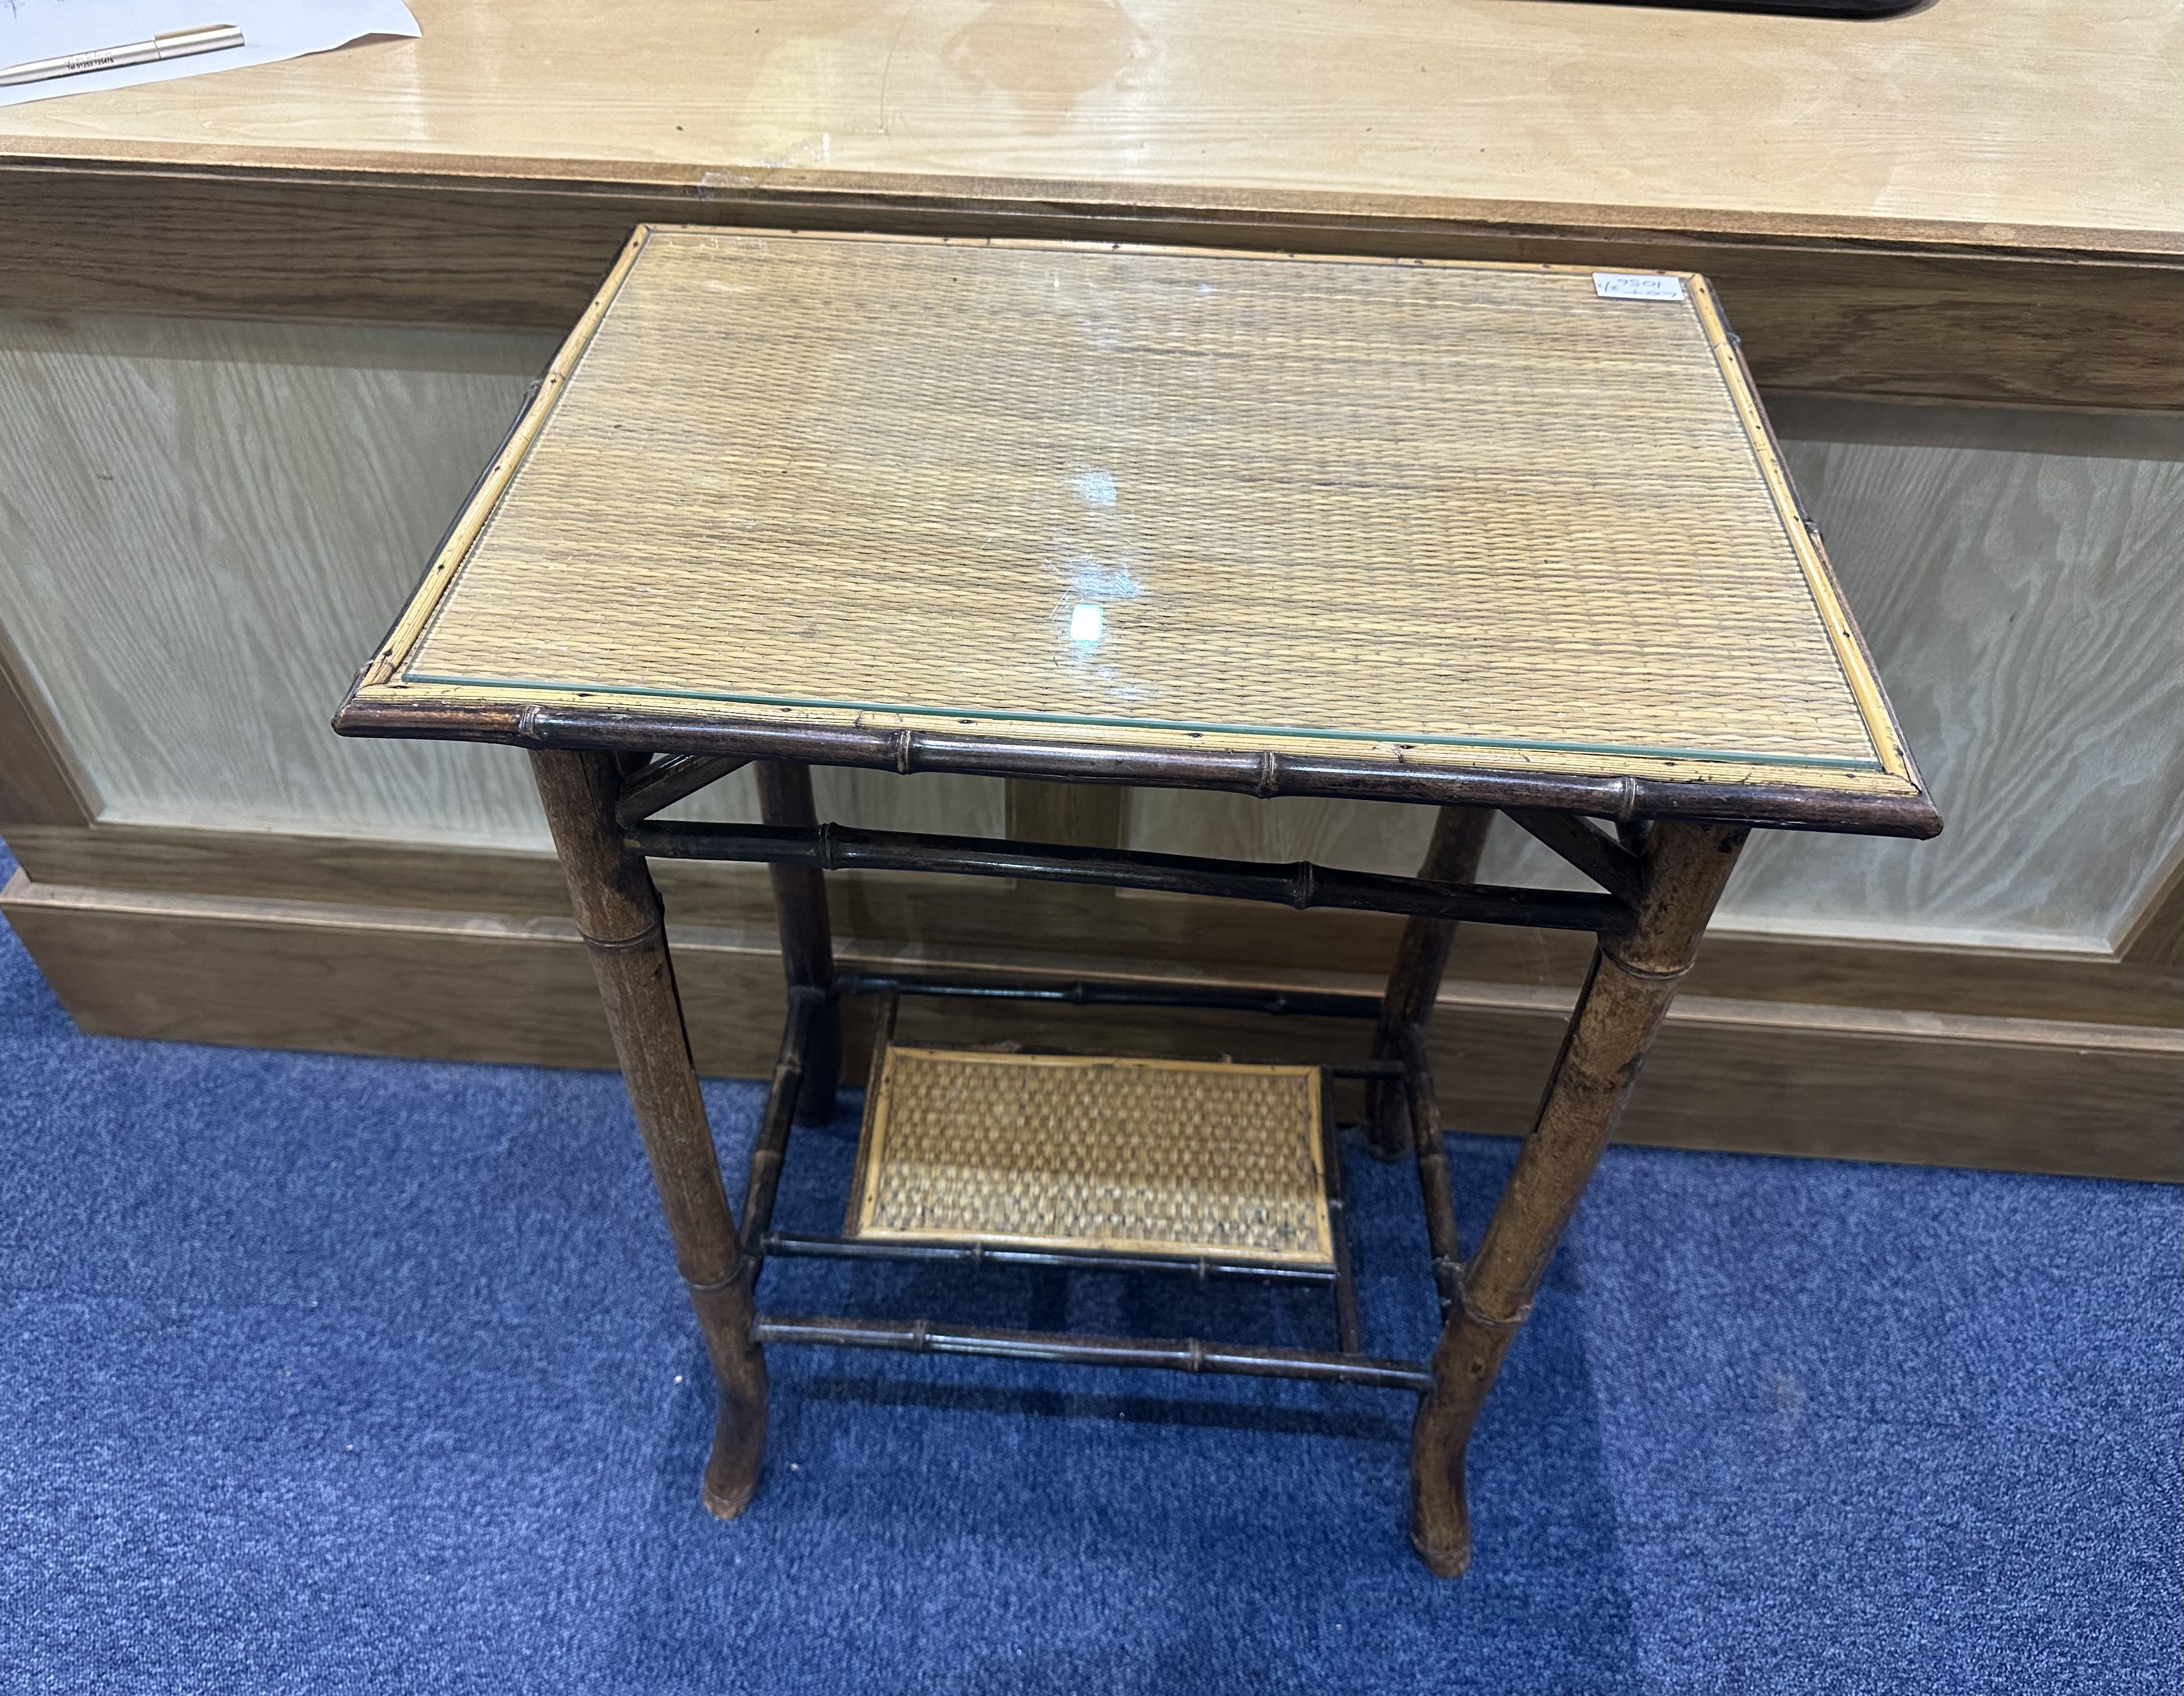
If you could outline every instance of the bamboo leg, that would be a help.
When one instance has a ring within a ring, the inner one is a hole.
[[[1429,1569],[1444,1577],[1459,1576],[1469,1564],[1470,1530],[1464,1496],[1464,1453],[1477,1414],[1513,1339],[1529,1315],[1534,1295],[1564,1229],[1602,1152],[1676,985],[1695,957],[1708,920],[1745,839],[1740,828],[1661,822],[1646,838],[1638,924],[1633,934],[1602,943],[1575,1010],[1536,1119],[1477,1252],[1464,1269],[1457,1306],[1446,1320],[1432,1361],[1434,1387],[1422,1400],[1412,1433],[1411,1540]]]
[[[827,998],[813,1027],[794,1122],[808,1125],[829,1124],[834,1115],[840,1063],[840,1037],[830,922],[822,872],[815,867],[777,864],[771,868],[786,976],[790,988],[810,987],[822,990]],[[818,823],[808,766],[766,761],[754,766],[764,823],[811,829]]]
[[[533,772],[601,991],[610,1030],[674,1247],[719,1390],[716,1430],[700,1493],[707,1509],[725,1520],[741,1513],[756,1490],[766,1437],[767,1379],[763,1353],[750,1340],[754,1307],[688,1041],[658,895],[644,859],[627,851],[613,817],[619,773],[613,755],[542,750],[533,754]]]
[[[1407,922],[1384,996],[1375,1037],[1375,1058],[1400,1057],[1400,1032],[1408,1024],[1425,1024],[1436,998],[1455,934],[1454,922],[1414,917]],[[1442,808],[1418,876],[1438,881],[1467,883],[1474,881],[1494,813],[1492,809],[1451,806]],[[1395,1160],[1413,1145],[1409,1103],[1401,1085],[1380,1082],[1372,1086],[1368,1146],[1376,1158]]]

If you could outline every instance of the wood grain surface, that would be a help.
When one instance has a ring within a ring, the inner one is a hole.
[[[533,338],[97,316],[66,320],[0,314],[0,618],[106,805],[124,817],[454,841],[491,837],[515,818],[521,840],[544,841],[522,761],[468,748],[346,746],[326,723],[359,660],[387,625],[551,347]]]
[[[1624,1142],[1846,1159],[1902,1161],[2176,1182],[2184,1179],[2184,1157],[2170,1129],[2184,1109],[2184,1052],[2114,1027],[2055,1025],[2028,1029],[2011,1020],[1950,1022],[1917,1016],[1849,1015],[1767,1008],[1756,1018],[1747,1004],[1685,996],[1671,1012],[1615,1140]],[[1551,1059],[1562,1034],[1563,1011],[1496,1005],[1455,985],[1433,1030],[1449,1123],[1499,1134],[1521,1135],[1537,1102],[1530,1078]]]
[[[2170,136],[2176,14],[2128,0],[1936,5],[1878,22],[1466,0],[1388,0],[1368,9],[1312,0],[1272,13],[1245,0],[922,0],[916,5],[719,0],[699,29],[672,0],[629,0],[608,26],[581,0],[540,0],[515,14],[482,0],[417,0],[422,39],[367,42],[334,53],[127,91],[52,99],[0,112],[0,135],[19,153],[101,160],[241,159],[290,167],[593,181],[618,174],[665,181],[796,171],[1112,184],[1132,192],[1158,183],[1353,195],[1462,196],[1513,205],[1702,209],[1743,227],[1782,219],[1944,225],[1973,243],[2007,243],[2053,231],[2173,232],[2184,180]]]
[[[614,1061],[588,962],[571,923],[313,903],[141,895],[36,885],[20,872],[0,898],[3,913],[86,1030],[108,1035],[566,1066],[608,1067]],[[1619,1141],[2177,1181],[2184,1174],[2173,1126],[2184,1103],[2184,1037],[2171,1029],[1743,1001],[1687,995],[1670,1014]],[[1007,1037],[1045,1046],[1294,1063],[1362,1055],[1369,1024],[1119,1010],[1011,1008],[1001,1012],[922,1008],[913,1040],[957,1046]],[[1527,1122],[1567,1016],[1570,991],[1451,979],[1431,1026],[1434,1062],[1451,1127],[1515,1135]],[[677,927],[677,969],[700,1069],[750,1077],[772,1065],[783,1003],[779,959],[769,934]],[[854,1073],[869,1059],[867,1011],[852,1001],[845,1057]],[[921,969],[1009,962],[923,951],[911,956]],[[905,957],[848,940],[844,957],[877,966]],[[1240,974],[1238,984],[1295,984],[1294,974]],[[483,1007],[523,1005],[521,1020],[482,1015]]]

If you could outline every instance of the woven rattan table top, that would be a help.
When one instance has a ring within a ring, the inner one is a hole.
[[[531,712],[628,713],[695,729],[860,728],[982,734],[1039,746],[1332,756],[1356,767],[1642,780],[1878,801],[1919,797],[1916,774],[1703,278],[1555,268],[655,228],[638,232],[344,710],[343,728],[404,734]]]

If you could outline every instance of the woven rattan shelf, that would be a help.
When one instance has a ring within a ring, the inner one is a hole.
[[[1698,276],[1143,248],[658,228],[636,233],[336,720],[345,734],[500,741],[527,748],[721,1398],[703,1500],[732,1518],[760,1486],[772,1347],[818,1345],[1284,1378],[1421,1395],[1411,1450],[1411,1542],[1434,1572],[1460,1573],[1471,1556],[1463,1476],[1468,1437],[1752,827],[1786,826],[1920,837],[1939,828],[1706,281]],[[1155,980],[836,970],[826,873],[1029,879],[1405,918],[1384,996]],[[813,764],[1411,801],[1440,808],[1417,876],[1174,856],[1117,842],[1023,842],[850,828],[817,816]],[[1504,1190],[1476,1244],[1462,1242],[1424,1031],[1460,923],[1590,932],[1596,955]],[[949,1318],[761,1311],[767,1268],[800,1258],[910,1263],[924,1294],[958,1275],[1241,1280],[1329,1297],[1318,1347],[970,1325]],[[674,856],[770,865],[788,1013],[739,1212],[730,1210],[690,1053],[651,860]],[[1156,1008],[1362,1022],[1356,1042],[1313,1064],[1233,1066],[898,1045],[897,1013],[916,997]],[[1368,1353],[1350,1258],[1344,1135],[1415,1170],[1439,1335],[1429,1360]],[[775,1229],[793,1127],[833,1122],[850,998],[878,1002],[865,1127],[840,1233]],[[1591,887],[1507,889],[1477,881],[1497,813],[1561,856]],[[667,822],[666,808],[748,765],[760,823]]]
[[[1321,1076],[1317,1068],[942,1051],[889,1046],[867,1106],[845,1234],[866,1241],[962,1242],[1333,1267],[1334,1264],[1321,1158]]]

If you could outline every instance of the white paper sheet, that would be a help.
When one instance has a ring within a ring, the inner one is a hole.
[[[0,107],[221,71],[329,50],[367,35],[419,36],[421,31],[402,0],[0,0],[0,70],[24,63],[149,40],[153,35],[218,24],[234,24],[244,32],[243,47],[179,59],[0,87]]]

